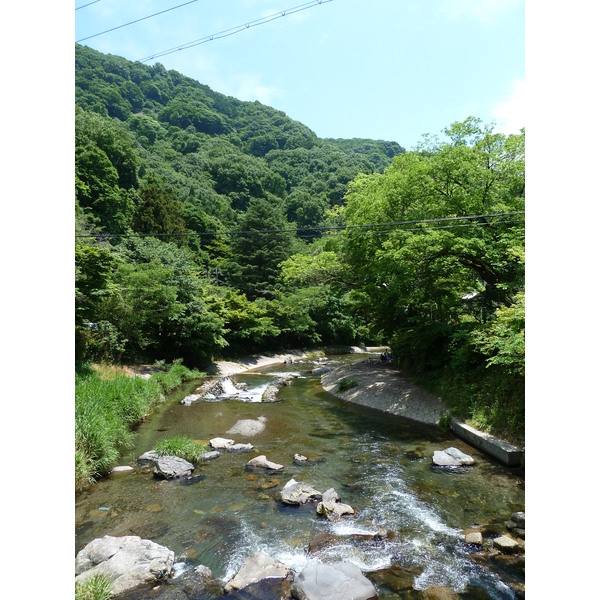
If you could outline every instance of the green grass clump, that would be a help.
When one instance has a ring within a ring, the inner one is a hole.
[[[190,370],[176,362],[165,372],[156,373],[149,379],[129,376],[109,368],[104,369],[78,368],[76,373],[75,390],[75,480],[77,490],[83,489],[93,482],[118,460],[121,449],[131,446],[134,435],[132,429],[149,415],[164,399],[164,395],[185,381],[199,377],[202,373]]]
[[[198,442],[184,436],[175,436],[170,438],[166,438],[157,443],[154,450],[158,455],[163,456],[167,455],[172,456],[176,456],[193,463],[200,462],[200,455],[207,450]]]
[[[110,579],[102,575],[94,575],[81,582],[75,583],[75,600],[107,600],[113,596],[112,588]]]
[[[352,379],[343,379],[339,381],[338,386],[337,388],[339,392],[343,392],[358,386],[359,384],[358,380]]]

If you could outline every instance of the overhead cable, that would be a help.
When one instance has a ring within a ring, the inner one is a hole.
[[[86,7],[96,3],[100,1],[101,0],[95,0],[93,1],[88,3],[81,6],[75,8],[75,11],[79,10]]]
[[[517,221],[512,220],[489,222],[477,220],[499,217],[507,217],[525,214],[525,211],[514,211],[512,212],[496,213],[484,215],[469,215],[458,217],[449,217],[381,223],[374,223],[354,225],[326,226],[320,226],[297,228],[252,230],[239,230],[196,232],[192,231],[175,233],[114,233],[76,234],[75,238],[100,238],[105,239],[135,237],[176,237],[232,235],[230,236],[259,235],[277,233],[292,233],[300,237],[307,233],[312,236],[312,232],[329,232],[347,230],[366,230],[365,233],[385,233],[398,230],[399,226],[424,224],[441,223],[464,220],[471,221],[467,223],[425,228],[421,227],[403,229],[403,231],[427,231],[435,229],[443,229],[470,226],[489,226],[500,224],[525,223],[521,220]]]
[[[251,28],[258,26],[294,13],[309,9],[317,5],[331,2],[334,0],[314,0],[309,2],[286,9],[259,19],[253,20],[231,28],[171,48],[140,59],[139,62],[145,62],[187,49],[218,39],[225,38]]]
[[[148,19],[185,6],[198,1],[199,0],[190,0],[184,3],[164,10],[138,19],[112,28],[75,41],[77,43],[99,36],[104,34],[139,22]]]

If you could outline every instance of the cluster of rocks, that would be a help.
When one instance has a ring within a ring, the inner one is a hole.
[[[118,600],[129,600],[152,597],[159,598],[191,598],[202,597],[251,598],[278,597],[283,599],[314,600],[375,600],[378,596],[375,588],[356,565],[340,562],[331,564],[309,563],[297,576],[287,565],[261,552],[256,552],[245,559],[236,575],[224,584],[214,579],[210,569],[201,565],[192,572],[176,579],[169,579],[173,576],[174,554],[167,548],[136,536],[116,537],[106,536],[91,542],[79,552],[76,558],[76,584],[100,573],[111,581],[112,590]]]
[[[356,514],[354,510],[350,505],[342,504],[339,494],[331,487],[322,494],[311,485],[304,482],[298,482],[292,477],[277,494],[277,500],[283,504],[290,506],[298,506],[306,504],[310,502],[318,502],[316,511],[318,515],[326,518],[330,521],[337,521],[343,516]]]
[[[525,513],[521,511],[512,514],[510,520],[505,522],[506,529],[515,537],[505,534],[485,540],[481,531],[476,529],[468,530],[464,532],[464,539],[465,543],[482,547],[486,546],[503,554],[515,554],[524,552],[525,526]]]
[[[206,381],[191,394],[189,394],[181,400],[181,404],[189,406],[193,403],[201,400],[208,401],[215,401],[224,398],[230,398],[232,397],[227,388],[233,385],[229,377],[223,377]],[[268,384],[261,397],[261,402],[274,402],[278,401],[278,394],[280,389],[284,386],[288,386],[299,375],[292,373],[287,373],[278,376],[273,381]],[[249,386],[245,383],[236,383],[234,387],[239,391],[245,391]],[[238,399],[244,399],[244,396]]]

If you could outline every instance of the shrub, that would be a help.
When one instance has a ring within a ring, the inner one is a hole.
[[[81,582],[75,583],[75,600],[107,600],[112,597],[111,581],[106,576],[100,575],[94,575]]]
[[[199,443],[191,439],[184,436],[175,436],[170,438],[166,438],[157,443],[154,450],[158,455],[163,456],[167,455],[172,456],[176,456],[193,463],[200,462],[200,456],[206,449]]]
[[[337,388],[339,392],[343,392],[358,386],[359,384],[360,383],[356,380],[352,379],[341,379],[338,384],[338,388]]]

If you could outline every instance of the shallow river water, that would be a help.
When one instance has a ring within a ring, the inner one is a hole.
[[[111,476],[76,497],[76,552],[93,539],[105,535],[137,535],[167,546],[176,553],[177,574],[201,564],[210,567],[216,577],[227,580],[235,574],[245,557],[259,549],[300,571],[310,560],[354,562],[367,574],[394,566],[393,576],[373,578],[381,599],[410,598],[413,591],[436,585],[447,586],[467,598],[514,598],[505,581],[522,575],[475,560],[475,549],[462,543],[462,531],[476,526],[491,537],[514,512],[525,508],[523,471],[507,469],[449,433],[340,401],[322,390],[319,378],[309,374],[314,364],[302,363],[263,368],[261,374],[246,373],[232,377],[235,383],[246,382],[250,390],[266,384],[277,372],[292,371],[301,375],[279,393],[280,402],[267,403],[226,400],[181,405],[180,400],[201,382],[186,384],[169,397],[167,402],[138,430],[134,448],[125,451],[120,464],[136,464],[136,458],[166,436],[185,435],[208,444],[210,438],[223,437],[254,445],[255,452],[238,454],[221,451],[221,457],[196,467],[193,479],[169,481],[156,479],[148,468]],[[322,492],[331,487],[358,512],[355,517],[333,524],[317,517],[314,503],[300,508],[285,507],[275,500],[277,493],[290,478],[309,483]],[[307,545],[319,531],[336,534],[373,533],[381,529],[390,531],[390,539],[360,543],[340,540],[313,556],[306,551]],[[454,446],[476,458],[475,466],[450,473],[432,468],[432,452]],[[265,431],[250,438],[226,433],[238,420],[265,417]],[[282,473],[261,473],[245,469],[248,460],[259,453],[286,467]],[[299,467],[292,462],[295,452],[308,456],[310,463]],[[400,575],[413,590],[402,591],[404,584],[389,582]]]

